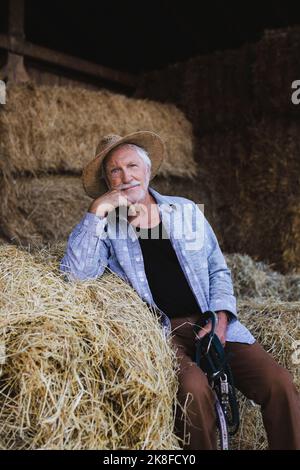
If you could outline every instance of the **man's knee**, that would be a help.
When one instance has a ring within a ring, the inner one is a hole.
[[[279,364],[273,374],[269,377],[271,388],[274,390],[282,392],[282,391],[287,390],[294,386],[293,383],[293,379],[289,371],[280,365]]]
[[[283,367],[277,364],[271,368],[267,370],[261,379],[262,393],[263,397],[274,395],[282,396],[288,393],[294,386],[292,377],[289,371]]]

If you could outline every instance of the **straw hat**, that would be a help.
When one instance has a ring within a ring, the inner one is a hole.
[[[84,189],[89,196],[95,199],[108,191],[108,189],[103,175],[101,166],[104,159],[111,150],[122,144],[134,144],[143,148],[148,154],[152,164],[151,167],[151,180],[155,177],[163,160],[165,151],[164,143],[157,133],[147,131],[140,131],[126,135],[123,137],[112,134],[104,136],[97,145],[95,157],[83,170],[82,179]]]

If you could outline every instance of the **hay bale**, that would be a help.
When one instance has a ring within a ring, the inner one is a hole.
[[[4,184],[0,190],[0,197],[2,201],[0,208],[0,219],[2,223],[2,228],[8,238],[15,243],[25,246],[30,246],[40,247],[48,243],[66,240],[72,230],[87,210],[92,200],[85,193],[79,176],[65,175],[50,175],[38,177],[22,177],[12,178],[8,184]],[[152,186],[163,193],[185,196],[197,201],[199,190],[197,183],[187,185],[185,180],[178,177],[167,178],[159,177],[154,180]]]
[[[165,105],[152,101],[134,99],[104,90],[96,91],[79,88],[40,86],[31,84],[9,86],[7,92],[7,103],[0,111],[0,133],[1,137],[0,152],[0,172],[8,165],[13,173],[68,172],[79,175],[83,168],[94,156],[96,146],[101,136],[113,133],[122,135],[144,129],[158,132],[166,143],[167,157],[160,171],[161,175],[175,175],[189,178],[195,176],[196,167],[193,157],[193,141],[191,125],[180,111],[172,104]]]
[[[238,126],[249,121],[251,105],[251,84],[250,75],[252,56],[252,46],[246,45],[237,50],[217,52],[207,55],[193,58],[186,62],[185,67],[185,72],[181,108],[185,111],[187,116],[193,123],[196,132],[202,133],[218,129],[230,128],[233,126]]]
[[[185,62],[170,64],[166,68],[152,71],[148,71],[140,75],[134,96],[137,98],[144,98],[166,103],[172,103],[180,108],[184,83],[185,67],[186,69]]]
[[[179,449],[178,442],[173,433],[174,418],[172,409],[177,389],[174,361],[175,356],[164,336],[155,316],[128,285],[112,274],[106,275],[97,281],[66,283],[58,271],[58,258],[62,255],[63,247],[58,245],[50,252],[46,250],[34,255],[12,246],[0,246],[0,332],[2,372],[0,383],[0,443],[4,449]]]
[[[180,449],[173,431],[174,420],[173,409],[177,387],[174,352],[165,341],[156,319],[133,290],[115,275],[107,274],[98,281],[88,281],[69,284],[62,279],[58,265],[65,248],[64,244],[59,243],[31,254],[12,245],[0,245],[0,374],[0,442],[2,448],[38,449]],[[300,371],[295,352],[300,340],[300,302],[281,302],[262,297],[277,292],[284,292],[282,275],[273,272],[266,266],[236,254],[228,259],[230,267],[250,276],[250,286],[240,284],[238,308],[241,320],[276,360],[291,371],[300,389]],[[267,444],[258,407],[254,407],[244,398],[240,398],[241,424],[239,434],[231,441],[234,448],[259,449],[266,448]],[[265,273],[251,290],[251,275]],[[248,300],[251,293],[261,296],[261,300]]]
[[[250,143],[251,149],[248,153],[248,160],[240,163],[241,170],[239,176],[239,189],[240,199],[235,211],[237,215],[236,224],[240,228],[238,236],[247,247],[247,253],[252,256],[256,256],[273,264],[283,272],[295,271],[299,270],[299,247],[300,239],[296,229],[299,216],[299,204],[300,188],[299,183],[300,165],[299,154],[300,148],[298,136],[300,131],[300,122],[286,119],[263,119],[249,129]],[[241,251],[240,246],[234,251]],[[257,238],[254,233],[260,234]]]
[[[248,327],[256,338],[275,358],[278,362],[289,370],[294,376],[297,386],[300,387],[299,364],[294,360],[295,342],[300,341],[300,302],[281,302],[278,300],[269,299],[260,301],[255,299],[251,301],[247,300],[242,300],[238,302],[238,307],[241,321]]]
[[[26,177],[12,178],[10,182],[0,190],[3,195],[0,210],[0,216],[2,223],[2,229],[11,241],[25,246],[30,245],[38,247],[48,243],[65,240],[87,210],[92,200],[84,193],[80,177],[68,175],[50,175],[52,176],[34,177],[30,178]]]
[[[255,299],[270,299],[288,302],[298,301],[300,297],[300,275],[294,274],[284,275],[272,269],[267,263],[261,262],[256,262],[249,256],[237,253],[225,255],[227,263],[231,271],[233,282],[235,295],[240,299],[246,300]]]
[[[300,391],[300,366],[296,356],[296,349],[300,342],[300,275],[284,275],[272,270],[270,266],[263,262],[254,262],[248,255],[234,254],[226,254],[226,260],[231,270],[235,294],[238,299],[238,310],[241,321],[248,327],[255,337],[274,358],[291,372]],[[232,446],[237,449],[254,449],[258,450],[267,448],[267,439],[263,424],[259,406],[252,403],[240,393],[238,395],[241,420],[241,425],[238,433],[232,440]]]
[[[263,113],[276,113],[282,115],[300,116],[300,106],[294,105],[291,100],[292,93],[296,91],[291,88],[292,82],[299,80],[300,58],[299,54],[300,40],[300,30],[299,26],[283,29],[269,30],[265,31],[263,38],[258,43],[254,45],[255,51],[255,58],[252,69],[253,79],[253,93],[257,112],[261,115]]]
[[[283,29],[266,30],[261,40],[254,44],[247,44],[236,50],[231,50],[202,55],[167,67],[162,70],[147,72],[141,78],[136,93],[137,97],[147,98],[174,103],[183,111],[193,124],[196,134],[200,136],[207,132],[230,129],[247,124],[251,116],[260,117],[266,114],[273,114],[289,116],[300,116],[300,106],[292,104],[291,97],[294,90],[290,87],[295,80],[299,80],[300,58],[299,54],[300,38],[300,30],[299,25]]]
[[[275,120],[263,119],[246,127],[242,130],[210,134],[202,137],[197,144],[196,154],[203,167],[202,174],[203,182],[210,188],[211,198],[209,219],[215,229],[224,251],[229,252],[246,253],[256,260],[264,260],[283,272],[298,271],[300,263],[299,251],[300,247],[299,230],[299,204],[300,188],[299,184],[300,164],[299,156],[300,150],[299,138],[300,122],[281,118]],[[228,190],[228,181],[230,181],[230,190]]]
[[[283,302],[271,300],[258,301],[254,299],[246,301],[242,300],[238,302],[238,308],[241,320],[250,330],[256,338],[263,346],[279,363],[290,371],[297,387],[300,392],[300,356],[297,352],[299,352],[300,336],[300,302]],[[233,442],[234,448],[251,449],[263,449],[267,448],[267,441],[260,414],[260,410],[258,406],[254,406],[247,400],[243,397],[240,401],[241,417],[241,425],[238,434],[234,437]]]
[[[156,177],[151,184],[153,188],[162,194],[184,197],[192,200],[197,203],[201,204],[205,199],[202,187],[199,187],[199,183],[198,179],[188,181],[185,179],[177,177]]]
[[[285,271],[290,270],[296,273],[300,272],[299,266],[300,254],[300,209],[299,196],[294,195],[287,203],[285,218],[286,223],[285,228],[281,236],[282,256],[282,262]]]
[[[229,50],[195,57],[183,62],[170,65],[162,70],[146,72],[139,82],[135,96],[154,99],[164,102],[172,102],[181,109],[193,124],[195,132],[201,135],[206,132],[227,128],[234,126],[239,126],[249,120],[250,110],[252,106],[251,69],[253,58],[253,45],[246,45],[236,50]]]
[[[8,240],[4,237],[0,236],[0,243],[1,245],[9,243],[8,242]]]

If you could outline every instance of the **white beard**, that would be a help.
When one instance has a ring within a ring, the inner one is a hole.
[[[150,178],[150,174],[149,177],[147,174],[147,179],[146,179],[144,187],[139,187],[134,190],[134,194],[130,195],[129,193],[127,196],[128,200],[132,203],[134,204],[137,203],[141,201],[146,197],[148,190]]]
[[[132,203],[134,204],[139,202],[143,200],[145,197],[147,193],[147,190],[143,188],[140,188],[135,190],[135,194],[130,195],[129,193],[127,196],[128,200]]]

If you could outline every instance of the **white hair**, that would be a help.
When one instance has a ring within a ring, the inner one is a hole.
[[[124,144],[135,150],[142,159],[147,166],[151,169],[151,165],[152,163],[150,158],[146,150],[143,148],[134,144]]]
[[[151,169],[152,162],[146,150],[143,148],[135,144],[128,143],[125,144],[121,144],[120,147],[122,146],[126,146],[131,148],[134,149],[141,158],[146,165],[147,166]],[[106,171],[105,164],[103,161],[102,168],[102,174],[105,175],[106,175]],[[113,149],[107,156],[111,154],[117,149]],[[107,157],[104,159],[105,161]]]

